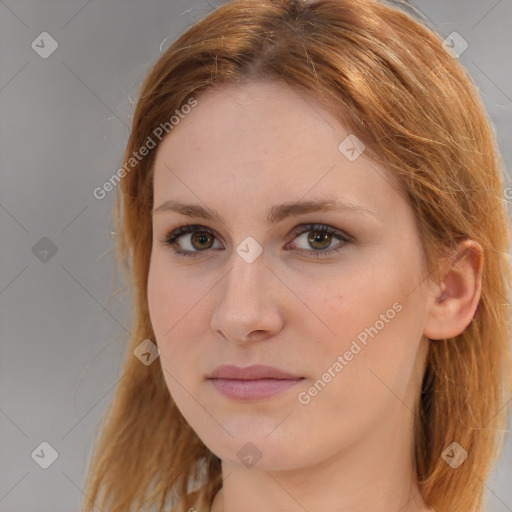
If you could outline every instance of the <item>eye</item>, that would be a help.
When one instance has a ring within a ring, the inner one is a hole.
[[[215,236],[211,230],[205,226],[195,225],[184,225],[186,226],[181,226],[169,234],[165,236],[161,242],[172,247],[178,246],[178,249],[173,249],[176,254],[187,256],[197,256],[194,253],[202,252],[212,248]],[[178,243],[182,240],[182,244]]]
[[[351,237],[338,230],[326,225],[315,224],[313,225],[306,225],[295,228],[294,233],[294,240],[301,241],[303,246],[298,248],[314,257],[323,257],[342,250],[351,242]],[[335,239],[341,241],[337,244],[331,245]]]
[[[299,241],[299,251],[313,257],[323,257],[342,250],[348,244],[352,242],[351,237],[342,232],[327,225],[315,224],[298,226],[292,232],[294,239],[284,247],[288,250],[291,242]],[[216,239],[212,230],[204,226],[196,225],[185,225],[178,228],[165,236],[160,242],[173,248],[174,253],[181,256],[190,256],[194,257],[210,249],[219,249],[213,245]],[[339,243],[332,246],[334,240],[339,240]],[[295,242],[292,247],[297,247]]]

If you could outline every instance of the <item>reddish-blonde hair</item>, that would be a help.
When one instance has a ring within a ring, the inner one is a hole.
[[[484,255],[481,299],[472,323],[458,337],[431,342],[414,422],[414,457],[418,485],[425,503],[439,512],[479,512],[483,503],[485,482],[501,450],[507,417],[505,403],[511,394],[510,329],[510,300],[511,270],[508,258],[510,227],[503,194],[504,171],[492,127],[471,78],[457,60],[446,52],[438,35],[396,7],[373,0],[319,0],[311,2],[288,0],[235,0],[222,5],[182,34],[155,63],[142,86],[123,163],[125,171],[117,191],[116,215],[119,259],[134,290],[134,323],[121,378],[105,418],[90,461],[83,511],[92,512],[96,505],[105,511],[126,512],[148,506],[158,510],[197,507],[207,511],[222,482],[220,460],[204,445],[176,408],[165,383],[159,358],[147,367],[134,356],[133,351],[145,338],[155,340],[148,311],[147,280],[152,244],[153,170],[156,148],[139,161],[132,158],[157,127],[169,121],[169,117],[194,97],[197,101],[208,88],[260,78],[280,81],[319,100],[366,145],[365,156],[385,166],[407,194],[416,219],[431,277],[437,276],[436,264],[457,241],[467,238],[480,242]],[[468,459],[455,470],[440,455],[453,442],[458,442],[468,453]]]

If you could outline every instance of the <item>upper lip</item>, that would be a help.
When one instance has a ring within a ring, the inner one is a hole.
[[[267,378],[272,379],[300,379],[301,377],[277,368],[265,365],[254,365],[244,368],[231,365],[223,365],[216,368],[207,378],[218,378],[231,379],[246,380],[263,379]]]

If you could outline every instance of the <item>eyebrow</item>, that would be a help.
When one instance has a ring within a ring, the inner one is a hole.
[[[340,201],[334,199],[330,200],[295,201],[272,206],[267,213],[266,220],[268,224],[274,224],[281,221],[287,217],[314,212],[331,211],[335,210],[340,211],[346,211],[368,215],[377,218],[376,212],[354,203]],[[187,204],[172,200],[166,200],[152,211],[154,213],[173,212],[192,217],[196,217],[212,221],[215,220],[225,224],[225,219],[217,212],[209,207],[205,207],[195,204]]]

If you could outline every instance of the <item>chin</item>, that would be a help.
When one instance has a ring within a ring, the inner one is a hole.
[[[277,436],[273,439],[261,430],[253,435],[246,428],[242,435],[238,435],[238,432],[232,432],[233,436],[224,435],[222,439],[201,438],[207,447],[218,457],[223,461],[240,468],[270,471],[292,470],[304,465],[310,457],[314,457],[314,448],[310,446],[309,450],[310,454],[304,452],[304,443],[289,439],[288,442],[283,442],[283,437]],[[309,462],[314,464],[313,460]]]

